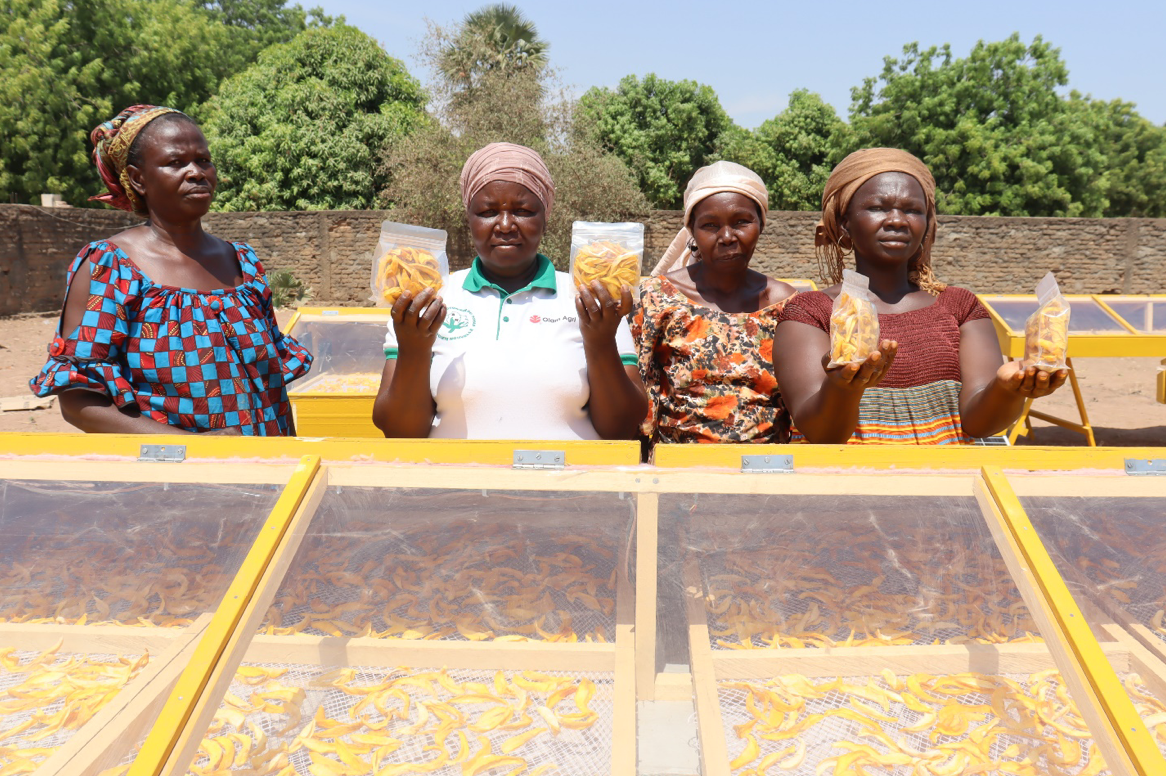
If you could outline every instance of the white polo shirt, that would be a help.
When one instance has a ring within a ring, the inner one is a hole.
[[[501,439],[599,439],[585,408],[589,400],[586,359],[575,304],[575,287],[569,274],[555,271],[551,261],[540,253],[538,274],[527,286],[511,294],[484,279],[477,257],[470,269],[452,273],[441,293],[448,311],[433,348],[430,383],[437,410],[430,438]],[[621,321],[615,337],[622,364],[637,365],[637,355],[626,319]],[[390,320],[385,341],[385,358],[397,358],[397,340]]]

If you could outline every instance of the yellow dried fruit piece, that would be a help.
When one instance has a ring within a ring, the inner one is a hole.
[[[638,252],[628,250],[617,242],[608,240],[599,240],[583,246],[576,253],[573,263],[573,276],[576,286],[585,286],[589,288],[592,281],[599,280],[614,300],[618,302],[622,294],[622,286],[626,285],[634,290],[639,283],[640,259]]]
[[[376,285],[382,299],[390,306],[395,303],[402,293],[407,290],[417,295],[426,287],[440,289],[442,284],[439,260],[434,255],[424,250],[407,246],[399,246],[385,253],[378,261],[376,277]]]

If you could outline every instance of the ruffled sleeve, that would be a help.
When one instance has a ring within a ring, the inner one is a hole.
[[[127,379],[123,356],[123,345],[129,332],[127,305],[134,301],[137,283],[123,270],[114,248],[99,241],[86,246],[74,260],[67,274],[66,300],[73,282],[89,282],[89,295],[81,323],[71,334],[63,337],[60,321],[55,336],[49,346],[49,357],[37,376],[30,380],[29,387],[37,396],[44,397],[70,390],[89,390],[109,396],[117,407],[137,406],[132,384]],[[76,276],[87,259],[91,273],[88,278]]]
[[[285,385],[304,376],[309,372],[314,359],[312,354],[294,338],[283,333],[280,329],[274,313],[271,290],[263,267],[250,245],[239,244],[241,256],[253,266],[244,268],[245,272],[252,272],[262,298],[263,313],[274,345],[279,355]]]
[[[648,413],[641,426],[641,433],[650,439],[654,439],[659,406],[663,389],[663,372],[655,357],[655,351],[659,343],[660,333],[658,301],[660,282],[656,277],[644,279],[640,286],[638,297],[632,316],[631,330],[637,349],[639,369],[648,395],[649,403]]]

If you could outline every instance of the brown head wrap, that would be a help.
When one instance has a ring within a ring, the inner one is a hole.
[[[467,159],[460,176],[460,187],[464,205],[468,209],[471,199],[487,184],[494,181],[503,181],[517,183],[529,189],[543,204],[546,216],[549,218],[554,202],[554,183],[548,168],[538,153],[527,147],[510,143],[492,143],[478,150]]]
[[[931,251],[936,232],[935,180],[926,165],[915,156],[903,150],[888,148],[873,148],[853,152],[836,166],[825,185],[822,200],[822,214],[815,233],[815,249],[822,278],[836,284],[841,282],[844,260],[850,249],[844,251],[840,242],[843,236],[840,224],[854,195],[861,186],[876,175],[887,172],[900,172],[911,176],[917,180],[923,189],[926,200],[927,229],[919,253],[910,259],[909,276],[911,281],[932,295],[940,293],[946,286],[935,279],[931,269]]]
[[[111,120],[103,123],[92,131],[91,140],[94,146],[93,159],[108,190],[106,194],[90,197],[90,200],[104,202],[114,207],[142,215],[147,213],[146,205],[130,185],[127,171],[129,151],[135,139],[150,122],[164,115],[175,114],[185,115],[175,109],[151,105],[134,105],[124,110]]]

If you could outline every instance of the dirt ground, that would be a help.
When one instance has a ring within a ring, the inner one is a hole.
[[[1166,406],[1155,401],[1156,374],[1161,362],[1155,358],[1089,358],[1075,362],[1089,417],[1094,427],[1097,443],[1104,446],[1166,446]],[[47,345],[52,337],[57,318],[55,314],[47,316],[23,316],[0,319],[0,397],[32,397],[26,385],[44,363]],[[49,409],[0,412],[0,431],[43,432],[70,432],[75,430],[64,421],[55,404]],[[1020,439],[1017,443],[1068,446],[1083,444],[1084,438],[1079,434],[1034,420],[1035,431],[1031,437]],[[1035,408],[1061,418],[1077,418],[1077,412],[1072,393],[1067,385],[1060,392],[1035,403]],[[281,324],[287,325],[292,310],[278,313]]]

